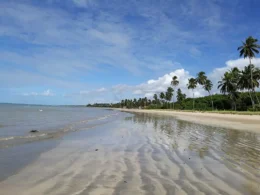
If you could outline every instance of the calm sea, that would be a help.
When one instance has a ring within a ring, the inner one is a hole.
[[[88,130],[91,128],[101,126],[113,121],[124,114],[118,112],[113,110],[72,106],[44,106],[28,105],[6,104],[0,104],[0,181],[18,172],[23,167],[35,160],[40,154],[57,146],[66,134],[82,130]],[[38,133],[30,133],[31,130],[38,130]]]
[[[51,137],[57,136],[66,132],[76,131],[84,128],[84,129],[107,122],[108,120],[112,120],[118,113],[118,112],[111,110],[92,108],[83,107],[61,106],[46,106],[26,105],[4,104],[0,104],[0,148],[7,147],[11,145],[24,143],[30,141],[45,139]],[[40,131],[37,133],[30,133],[31,130],[35,130]]]

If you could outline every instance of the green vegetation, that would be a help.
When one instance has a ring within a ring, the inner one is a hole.
[[[112,105],[113,104],[105,103],[96,103],[94,104],[88,104],[87,107],[111,107]]]
[[[256,56],[254,55],[259,53],[258,49],[260,47],[257,43],[258,40],[250,36],[246,40],[238,49],[240,53],[240,57],[249,58],[249,65],[245,66],[242,71],[235,67],[224,73],[221,79],[218,83],[218,88],[222,94],[212,94],[211,91],[213,87],[213,83],[208,78],[205,72],[202,71],[198,73],[196,78],[189,78],[187,88],[192,90],[193,94],[193,98],[186,98],[186,94],[182,93],[182,89],[178,88],[176,93],[177,101],[172,100],[176,91],[176,87],[179,85],[178,76],[173,76],[172,80],[166,92],[162,92],[158,94],[154,94],[153,99],[144,98],[134,99],[126,99],[116,104],[101,104],[107,107],[135,108],[158,109],[192,110],[207,111],[231,110],[236,111],[260,111],[260,92],[256,92],[255,88],[259,88],[260,76],[260,69],[254,66],[250,61]],[[209,96],[194,98],[194,90],[198,85],[208,92]]]
[[[202,97],[194,98],[185,98],[186,95],[181,92],[181,89],[177,89],[177,101],[175,102],[174,109],[177,110],[185,110],[190,111],[194,110],[203,111],[212,111],[212,102],[214,102],[214,111],[226,110],[227,111],[234,110],[234,104],[233,100],[231,100],[229,95],[216,94],[214,95]],[[150,100],[143,98],[139,98],[138,100],[134,99],[135,100],[128,99],[122,100],[121,103],[113,104],[109,107],[124,108],[135,108],[158,109],[173,109],[173,102],[169,102],[161,99],[162,100],[156,99]],[[237,92],[237,95],[235,101],[237,111],[253,111],[250,98],[247,92]],[[256,92],[256,96],[260,99],[260,92]]]

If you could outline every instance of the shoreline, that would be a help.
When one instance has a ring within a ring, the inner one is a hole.
[[[97,195],[104,194],[108,195],[119,194],[129,195],[136,194],[153,194],[157,195],[164,194],[235,194],[240,195],[252,193],[259,194],[257,168],[260,156],[259,133],[255,136],[246,136],[248,132],[223,131],[209,126],[202,126],[187,122],[181,122],[163,115],[145,115],[145,110],[141,110],[133,116],[132,112],[127,110],[121,112],[117,118],[101,126],[96,126],[90,130],[77,131],[64,135],[57,147],[42,153],[38,158],[17,173],[0,182],[1,194],[8,194],[12,195],[21,194],[27,195],[32,194],[88,194]]]
[[[217,113],[201,112],[185,112],[179,111],[157,110],[135,109],[114,109],[116,110],[124,112],[135,113],[143,113],[160,115],[176,117],[177,119],[191,122],[199,124],[212,126],[217,127],[233,129],[237,130],[246,131],[257,133],[260,133],[260,115],[242,115]]]

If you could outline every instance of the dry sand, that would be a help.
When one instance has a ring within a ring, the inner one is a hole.
[[[225,128],[232,129],[247,131],[251,131],[256,133],[260,133],[260,115],[246,115],[224,114],[213,113],[191,112],[172,111],[162,110],[151,110],[131,109],[118,109],[118,110],[127,112],[136,113],[145,113],[163,115],[171,116],[175,117],[180,120],[190,121],[191,122],[206,125]]]

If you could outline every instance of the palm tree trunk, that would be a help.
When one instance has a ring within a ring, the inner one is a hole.
[[[173,111],[174,109],[174,91],[173,93]],[[174,90],[175,92],[175,87]]]
[[[253,77],[251,63],[251,57],[249,57],[249,59],[250,65],[249,63],[250,67],[251,79],[251,90],[254,91],[253,82]],[[251,94],[250,93],[251,102],[252,100],[252,106],[254,110],[255,108],[255,104]]]
[[[255,91],[255,89],[253,89],[253,92],[256,98],[259,105],[260,105],[259,99]]]
[[[214,110],[213,99],[212,101],[212,96],[209,90],[208,92],[211,98],[212,110]]]
[[[255,109],[255,106],[254,101],[252,97],[252,95],[250,89],[248,89],[248,90],[252,104],[253,109]]]
[[[232,98],[234,105],[234,109],[236,112],[237,107],[236,109],[236,102],[234,96],[232,94]]]
[[[193,111],[194,109],[194,105],[195,101],[194,96],[194,92],[192,88],[193,96]]]
[[[235,110],[236,112],[236,104],[235,99],[232,92],[231,94],[230,92],[230,96],[232,101],[232,110]]]

